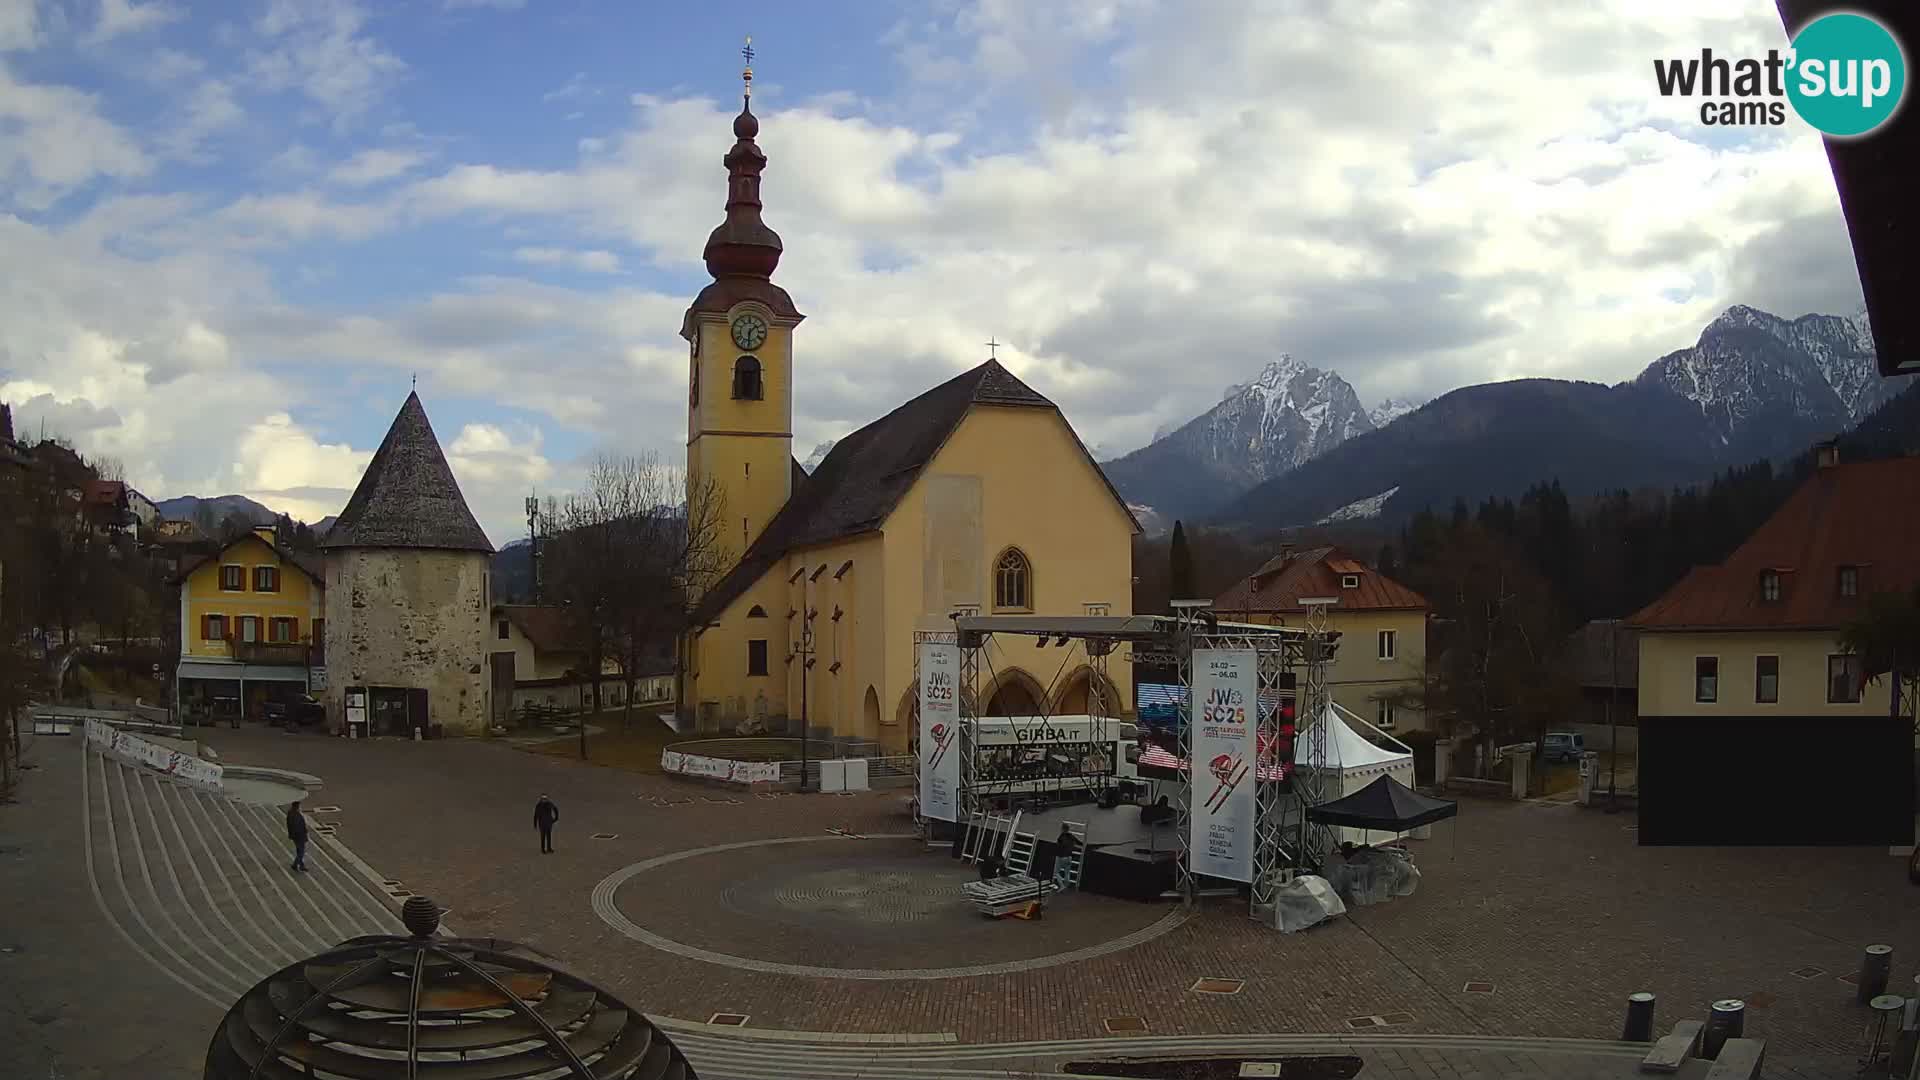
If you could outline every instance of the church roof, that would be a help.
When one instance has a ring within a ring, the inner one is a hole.
[[[444,456],[416,392],[410,393],[348,502],[321,542],[324,549],[365,547],[445,549],[493,553],[493,547],[471,513]]]
[[[793,493],[737,565],[710,590],[695,612],[696,625],[712,620],[792,549],[822,544],[879,528],[975,404],[1043,408],[1058,412],[1057,406],[991,359],[909,401],[837,443],[809,477],[796,469]],[[1124,510],[1126,504],[1088,454],[1087,459]]]

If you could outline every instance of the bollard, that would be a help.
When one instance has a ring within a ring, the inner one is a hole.
[[[1888,945],[1877,944],[1866,946],[1856,984],[1856,1004],[1866,1005],[1874,998],[1886,993],[1890,971],[1892,947]]]
[[[1628,999],[1627,1013],[1621,1041],[1632,1042],[1653,1042],[1653,1036],[1656,999],[1654,993],[1641,991],[1631,994]]]
[[[1728,1039],[1741,1037],[1743,1033],[1745,1003],[1739,999],[1723,999],[1712,1003],[1709,1018],[1704,1029],[1701,1056],[1709,1060],[1716,1059],[1719,1051]]]

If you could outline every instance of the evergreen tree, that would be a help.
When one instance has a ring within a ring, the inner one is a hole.
[[[1169,578],[1171,599],[1178,600],[1195,599],[1192,558],[1183,523],[1176,520],[1169,548]]]

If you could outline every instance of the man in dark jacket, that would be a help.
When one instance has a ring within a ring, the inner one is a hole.
[[[552,853],[554,849],[552,843],[552,830],[559,817],[557,806],[544,792],[539,798],[534,809],[534,823],[540,834],[542,853]]]
[[[298,801],[289,807],[287,814],[287,823],[288,835],[294,846],[294,856],[291,869],[296,872],[306,872],[307,868],[304,864],[304,854],[308,839],[308,827]]]

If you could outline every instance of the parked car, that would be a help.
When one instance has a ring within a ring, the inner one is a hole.
[[[1578,761],[1585,752],[1584,741],[1582,734],[1567,732],[1550,732],[1545,735],[1543,743],[1543,756],[1547,762],[1569,762]]]
[[[263,714],[266,721],[273,726],[290,729],[319,725],[325,718],[324,706],[309,694],[298,694],[286,699],[266,702],[263,706]]]

